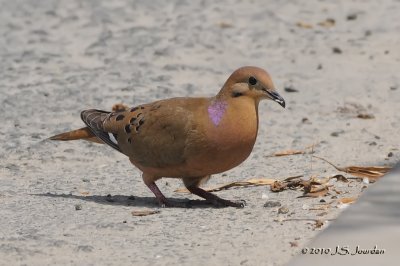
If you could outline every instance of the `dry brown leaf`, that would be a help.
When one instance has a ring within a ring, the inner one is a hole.
[[[350,182],[349,181],[346,177],[340,174],[333,176],[328,179],[336,179],[336,181],[340,181],[346,183]]]
[[[329,186],[326,184],[329,182],[329,178],[320,179],[316,177],[312,177],[308,180],[303,180],[299,178],[302,176],[297,176],[295,177],[291,177],[286,179],[282,181],[275,181],[271,186],[271,191],[275,192],[279,192],[288,189],[304,189],[304,194],[300,197],[316,197],[325,196],[329,191]]]
[[[302,197],[319,197],[326,196],[329,192],[329,187],[324,185],[322,186],[317,186],[319,187],[313,186],[309,187],[311,188],[305,187],[304,188],[304,193]]]
[[[252,178],[254,179],[250,179],[246,181],[244,181],[250,183],[250,185],[270,185],[275,181],[276,181],[275,179],[261,178]]]
[[[325,159],[314,155],[313,157],[320,159],[326,162],[335,168],[339,171],[345,172],[354,176],[363,178],[366,177],[371,181],[375,181],[384,175],[389,171],[391,170],[391,167],[379,166],[357,166],[339,167],[337,166]]]
[[[141,210],[135,210],[130,213],[134,216],[144,216],[160,213],[160,211],[158,210],[152,210],[145,209]]]
[[[287,183],[280,181],[275,181],[270,187],[271,191],[275,192],[279,192],[285,190],[287,187]]]
[[[302,150],[284,150],[286,151],[281,151],[273,154],[273,156],[279,157],[280,156],[296,155],[299,154],[305,154],[306,152]]]
[[[330,204],[321,204],[314,207],[308,209],[311,210],[315,210],[319,211],[322,210],[326,210],[332,207],[331,206]]]
[[[347,198],[343,198],[339,199],[339,202],[342,204],[350,204],[354,202],[359,198],[355,197],[349,197]]]
[[[325,223],[325,221],[321,220],[315,220],[315,228],[318,229],[322,228],[322,227]]]
[[[370,179],[375,180],[381,177],[387,173],[391,168],[392,167],[374,167],[376,166],[370,167],[351,166],[340,168],[336,169],[353,175],[359,177],[366,177]]]
[[[309,181],[310,183],[310,185],[323,185],[328,183],[330,179],[329,177],[327,178],[319,178],[316,176],[312,176]]]
[[[337,193],[335,194],[342,194],[342,191],[340,191],[335,188],[331,189],[335,192]]]
[[[317,142],[307,146],[302,150],[294,150],[292,149],[280,151],[270,155],[264,157],[276,157],[293,155],[306,154],[313,154],[315,146],[319,144],[321,142]],[[308,151],[309,150],[311,151]]]
[[[329,18],[325,20],[318,23],[318,25],[323,27],[328,28],[333,27],[335,24],[335,20],[331,18]]]
[[[219,191],[233,187],[239,187],[258,186],[262,186],[271,185],[276,181],[275,179],[259,178],[253,178],[255,179],[251,179],[244,181],[238,181],[225,184],[210,188],[205,188],[206,191],[211,192]],[[183,193],[189,193],[189,191],[185,188],[179,188],[174,191],[174,192]]]
[[[300,176],[295,176],[287,178],[282,181],[277,180],[272,184],[271,185],[271,191],[275,192],[279,192],[288,189],[299,189],[313,186],[314,185],[319,185],[319,183],[316,183],[315,179],[311,178],[309,180],[305,180],[301,179],[302,175],[298,175]]]
[[[297,26],[301,28],[310,29],[314,27],[310,24],[303,22],[297,22],[296,25]]]

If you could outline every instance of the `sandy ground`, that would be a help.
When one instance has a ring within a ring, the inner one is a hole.
[[[298,198],[302,193],[298,191],[287,191],[277,194],[270,192],[269,187],[240,188],[218,192],[219,196],[234,199],[246,199],[248,205],[243,209],[217,209],[200,204],[188,209],[162,209],[160,213],[143,217],[131,216],[131,210],[158,209],[151,193],[141,181],[140,172],[131,166],[127,158],[108,147],[84,142],[56,143],[44,140],[53,134],[83,126],[79,116],[81,110],[90,108],[107,109],[119,102],[134,105],[173,96],[210,96],[215,94],[232,71],[242,65],[255,65],[268,69],[287,104],[287,110],[272,102],[261,103],[259,136],[252,155],[242,165],[211,180],[210,185],[257,177],[284,179],[291,175],[328,176],[339,173],[327,164],[305,155],[282,157],[265,157],[280,150],[297,149],[316,143],[315,153],[340,165],[390,165],[399,160],[400,92],[400,36],[400,1],[239,1],[0,1],[0,142],[0,265],[7,265],[240,265],[283,265],[318,233],[313,223],[303,218],[334,219],[341,210],[331,207],[326,213],[309,209],[319,203],[319,198]],[[173,191],[182,185],[178,180],[163,180],[158,183],[167,196],[180,200],[197,198]],[[353,182],[350,188],[336,183],[344,193],[338,197],[353,197],[360,193],[362,184]],[[288,213],[278,214],[278,207],[266,208],[262,206],[268,200],[278,201],[289,209]],[[335,19],[335,25],[317,25],[327,19]],[[358,114],[373,114],[373,119],[357,119]],[[294,88],[298,92],[285,92],[285,88]],[[325,200],[333,200],[330,194]]]

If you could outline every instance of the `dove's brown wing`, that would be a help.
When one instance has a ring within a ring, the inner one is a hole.
[[[197,141],[201,140],[201,131],[194,122],[195,109],[200,108],[206,99],[200,98],[196,99],[190,98],[173,98],[135,107],[123,112],[111,113],[95,110],[90,110],[82,112],[82,118],[95,135],[114,148],[128,156],[132,160],[145,167],[164,167],[182,164],[185,160],[189,149],[193,148],[192,138],[195,133]]]
[[[100,139],[105,143],[117,150],[121,152],[121,151],[116,140],[117,135],[113,132],[111,132],[104,130],[103,123],[112,116],[115,116],[119,113],[112,113],[100,110],[90,109],[92,110],[86,110],[81,112],[81,118],[87,126],[93,133],[96,136]]]

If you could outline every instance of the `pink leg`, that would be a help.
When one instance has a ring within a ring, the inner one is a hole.
[[[157,200],[161,207],[164,207],[169,206],[168,202],[166,198],[159,189],[157,185],[153,182],[148,183],[144,182],[153,193],[156,197]]]
[[[154,177],[154,176],[143,173],[142,177],[144,182],[151,191],[152,191],[161,207],[189,207],[185,204],[184,204],[176,202],[172,202],[168,200],[167,199],[163,194],[158,187],[155,182],[158,179]]]

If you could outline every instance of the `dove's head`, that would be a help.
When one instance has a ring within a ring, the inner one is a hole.
[[[225,97],[237,98],[244,97],[249,97],[253,99],[258,103],[261,99],[268,99],[274,101],[278,103],[283,107],[285,107],[285,101],[276,91],[272,81],[269,74],[264,70],[260,68],[251,66],[247,66],[238,69],[232,73],[224,85],[219,94]]]

